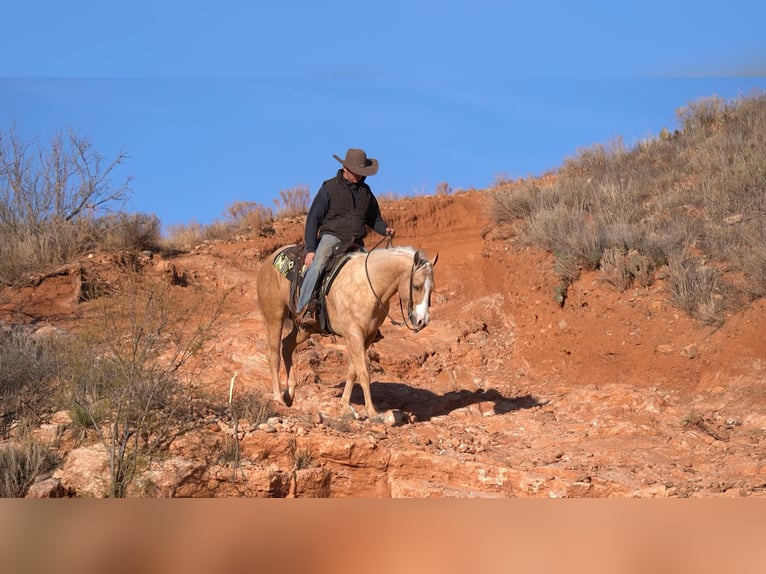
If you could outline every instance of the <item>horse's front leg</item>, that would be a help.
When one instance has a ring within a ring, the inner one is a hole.
[[[341,399],[341,404],[350,408],[355,417],[357,416],[356,412],[350,404],[350,400],[353,389],[353,387],[357,380],[357,374],[353,362],[349,355],[349,361],[348,368],[344,390]]]
[[[378,412],[375,408],[371,397],[370,384],[370,377],[367,362],[366,350],[364,342],[365,337],[361,333],[357,336],[352,337],[347,340],[347,346],[350,359],[350,363],[346,385],[341,400],[347,404],[349,404],[351,392],[354,380],[358,380],[363,392],[367,414],[369,418],[374,418],[379,416]]]

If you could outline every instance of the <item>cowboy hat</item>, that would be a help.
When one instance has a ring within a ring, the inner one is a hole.
[[[373,158],[368,158],[364,150],[361,149],[349,148],[344,159],[342,159],[333,153],[333,157],[337,160],[347,169],[354,174],[362,176],[368,176],[376,174],[378,170],[378,161]]]

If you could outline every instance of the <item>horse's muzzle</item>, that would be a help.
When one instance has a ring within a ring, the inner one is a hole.
[[[429,317],[416,317],[410,316],[410,320],[412,327],[413,332],[417,333],[427,326],[429,323]]]

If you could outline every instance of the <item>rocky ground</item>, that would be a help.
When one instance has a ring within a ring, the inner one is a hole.
[[[417,335],[387,322],[383,328],[384,339],[370,348],[373,401],[388,414],[383,422],[357,420],[338,406],[346,369],[343,340],[315,335],[297,352],[296,367],[300,383],[293,407],[278,407],[265,425],[238,424],[240,465],[222,460],[221,451],[234,432],[231,418],[210,416],[202,430],[180,437],[142,478],[150,496],[518,497],[765,497],[766,489],[766,301],[758,301],[717,328],[697,323],[672,306],[662,280],[621,293],[593,271],[571,286],[562,307],[553,298],[557,281],[551,255],[514,246],[512,229],[493,225],[486,213],[487,196],[478,190],[450,195],[401,199],[383,204],[383,212],[397,231],[395,244],[421,247],[431,257],[439,252],[431,324]],[[255,293],[255,272],[275,247],[301,238],[302,220],[277,222],[274,236],[224,243],[209,243],[168,260],[157,254],[143,262],[145,272],[185,278],[185,282],[234,289],[222,316],[220,335],[207,352],[202,385],[225,400],[235,373],[235,392],[270,392],[262,324]],[[6,292],[0,319],[73,330],[86,309],[74,300],[78,281],[65,272],[31,287]],[[77,445],[60,440],[72,429],[65,413],[59,413],[39,432],[58,442],[65,461],[53,477],[34,486],[30,496],[103,495],[103,452],[96,443]],[[114,257],[93,257],[87,265],[114,266]],[[351,401],[362,412],[362,393],[357,387]]]

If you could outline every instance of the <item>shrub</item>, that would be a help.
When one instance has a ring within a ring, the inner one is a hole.
[[[15,498],[24,497],[35,478],[49,472],[57,466],[58,460],[49,448],[33,437],[28,427],[25,424],[20,433],[20,439],[0,446],[0,498]]]
[[[260,204],[252,202],[236,202],[227,208],[227,215],[239,234],[248,232],[257,235],[263,235],[273,231],[271,224],[274,218],[272,210],[265,207]]]
[[[97,300],[97,311],[89,328],[84,331],[79,347],[71,352],[64,375],[72,404],[80,411],[80,420],[91,422],[93,429],[109,454],[110,460],[111,497],[123,497],[137,474],[174,434],[195,422],[191,408],[192,396],[183,384],[182,371],[214,335],[214,326],[221,311],[223,299],[206,293],[184,294],[183,301],[169,284],[143,280],[138,276],[128,275],[113,296]]]
[[[712,267],[703,265],[688,257],[682,256],[670,261],[668,275],[668,282],[672,301],[680,308],[696,319],[709,324],[721,324],[723,307],[720,286],[720,272]]]
[[[281,219],[304,215],[308,213],[310,198],[309,186],[301,185],[287,190],[279,190],[280,198],[274,200],[277,210],[276,218]]]
[[[444,196],[451,195],[453,190],[451,186],[446,181],[438,183],[435,189],[436,196]]]
[[[33,336],[29,330],[19,327],[11,327],[7,328],[0,324],[0,414],[0,432],[5,431],[13,420],[32,418],[41,419],[44,413],[52,409],[55,403],[55,395],[52,391],[53,384],[56,380],[65,354],[64,347],[56,337]]]
[[[107,250],[127,250],[131,251],[154,250],[159,249],[161,242],[161,223],[156,215],[137,213],[124,213],[120,212],[99,218],[96,222],[97,241],[101,247]]]

